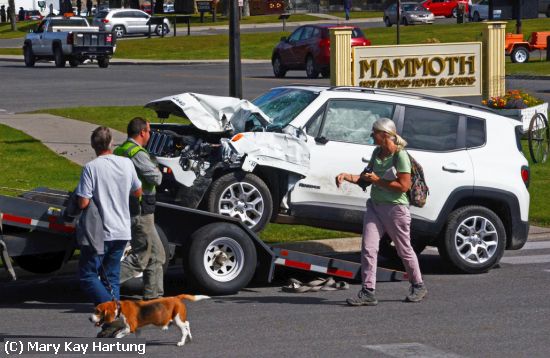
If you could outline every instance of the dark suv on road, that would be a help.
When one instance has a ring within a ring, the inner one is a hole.
[[[272,59],[273,72],[276,77],[285,77],[287,70],[306,70],[306,74],[308,78],[317,78],[320,72],[325,78],[330,76],[330,40],[329,29],[332,28],[344,27],[328,24],[324,25],[305,25],[297,28],[288,38],[284,37],[281,40],[273,50]],[[364,35],[361,29],[353,26],[351,44],[353,46],[368,46],[372,44]]]

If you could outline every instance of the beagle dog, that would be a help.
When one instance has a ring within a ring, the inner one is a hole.
[[[148,301],[135,301],[125,300],[117,302],[113,301],[105,302],[96,306],[94,314],[91,315],[90,321],[98,327],[105,323],[110,323],[114,321],[119,317],[123,320],[125,327],[116,333],[115,338],[121,338],[131,333],[135,333],[138,337],[140,328],[150,324],[162,327],[163,330],[167,330],[172,321],[178,326],[182,334],[182,339],[176,344],[183,347],[187,338],[192,339],[189,323],[187,320],[187,310],[185,305],[182,300],[198,301],[210,298],[209,296],[199,295],[190,295],[184,294],[173,297],[168,297],[160,298]]]

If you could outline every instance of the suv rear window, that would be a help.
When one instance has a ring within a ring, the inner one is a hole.
[[[105,11],[102,11],[98,12],[95,16],[95,18],[101,19],[105,18],[108,14],[109,13]]]
[[[458,133],[459,115],[447,112],[407,106],[405,110],[403,125],[402,136],[408,143],[408,148],[435,151],[446,151],[459,149],[458,140]]]

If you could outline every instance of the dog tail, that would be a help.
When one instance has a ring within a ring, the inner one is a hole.
[[[182,294],[177,296],[178,299],[183,300],[195,301],[199,301],[212,298],[210,296],[202,295],[194,295]]]

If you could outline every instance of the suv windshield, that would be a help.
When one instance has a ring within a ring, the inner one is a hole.
[[[277,88],[271,90],[252,101],[252,103],[259,107],[272,121],[272,126],[280,128],[284,128],[318,96],[317,92],[306,90],[287,88]]]

